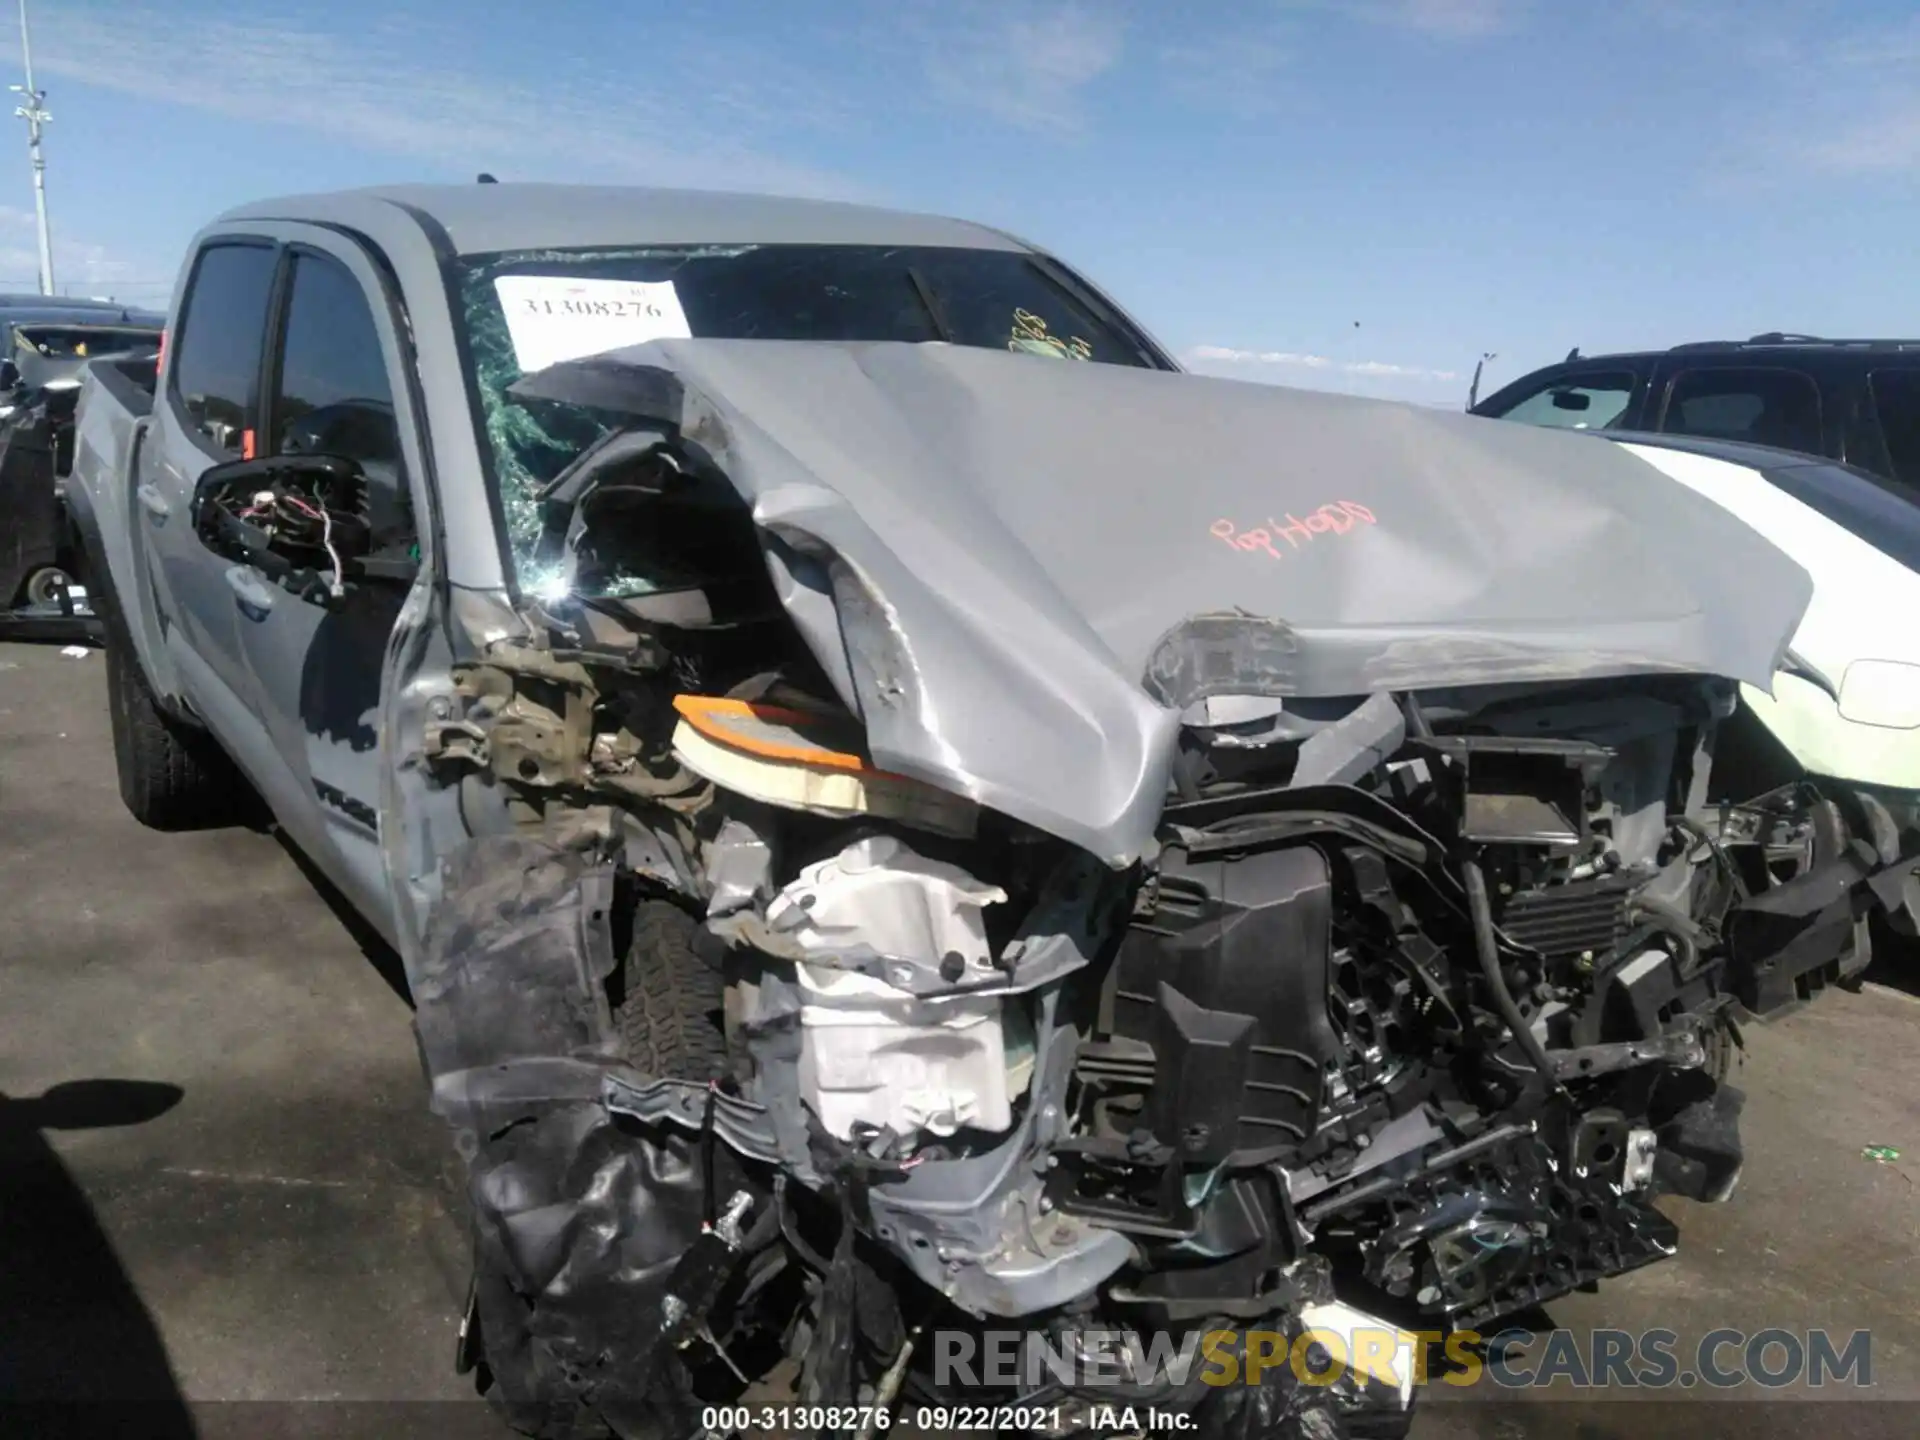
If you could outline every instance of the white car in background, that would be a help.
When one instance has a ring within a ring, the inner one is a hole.
[[[1837,462],[1740,442],[1671,435],[1609,434],[1605,438],[1632,451],[1682,484],[1732,511],[1797,561],[1814,578],[1815,594],[1792,643],[1792,669],[1777,675],[1772,693],[1743,685],[1743,701],[1786,754],[1752,756],[1751,768],[1781,782],[1803,779],[1850,814],[1850,832],[1876,846],[1882,862],[1920,855],[1920,508],[1868,473]],[[1895,929],[1911,938],[1920,932],[1920,879],[1909,868],[1898,894],[1882,893]],[[1787,756],[1803,774],[1793,778]]]

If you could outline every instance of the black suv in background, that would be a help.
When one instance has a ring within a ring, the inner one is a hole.
[[[1682,434],[1761,444],[1839,460],[1893,482],[1908,497],[1920,502],[1920,340],[1833,340],[1771,332],[1745,341],[1698,342],[1666,350],[1583,357],[1575,349],[1564,362],[1533,371],[1470,408],[1474,414],[1550,426]]]

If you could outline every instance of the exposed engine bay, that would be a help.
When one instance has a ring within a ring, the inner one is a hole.
[[[1097,1386],[1059,1373],[994,1394],[946,1392],[928,1362],[934,1332],[1020,1329],[1060,1345],[1089,1330],[1178,1335],[1258,1326],[1295,1333],[1330,1306],[1405,1328],[1475,1328],[1674,1253],[1678,1234],[1653,1197],[1725,1200],[1741,1173],[1740,1091],[1726,1082],[1744,1018],[1802,1000],[1865,965],[1861,898],[1877,864],[1830,802],[1796,787],[1750,796],[1713,759],[1740,721],[1738,679],[1683,666],[1376,686],[1355,694],[1264,693],[1213,666],[1182,687],[1163,644],[1145,687],[1173,717],[1147,842],[1118,855],[887,763],[831,660],[805,636],[773,542],[708,427],[643,424],[607,432],[544,489],[545,548],[569,579],[455,670],[461,707],[428,726],[424,762],[484,832],[449,861],[415,988],[424,1058],[470,1168],[478,1244],[468,1362],[485,1361],[507,1414],[537,1433],[557,1394],[590,1406],[619,1434],[686,1433],[700,1409],[793,1360],[810,1403],[888,1405],[904,1397],[1085,1407],[1136,1394],[1240,1433],[1325,1434],[1405,1410],[1406,1394],[1362,1386],[1214,1390],[1145,1373]],[[1195,646],[1232,654],[1235,614],[1185,621]],[[631,387],[655,406],[658,372],[635,369]],[[315,523],[282,500],[253,516]]]

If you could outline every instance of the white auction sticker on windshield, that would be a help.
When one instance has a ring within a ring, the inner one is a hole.
[[[505,315],[516,358],[523,373],[531,373],[555,364],[663,338],[690,338],[691,332],[673,283],[520,275],[497,277],[494,283]]]

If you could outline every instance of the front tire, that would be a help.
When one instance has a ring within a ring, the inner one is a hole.
[[[109,625],[105,650],[110,718],[120,794],[129,812],[142,824],[160,831],[194,830],[234,823],[240,814],[245,782],[210,736],[186,727],[162,711],[125,637]]]
[[[634,913],[631,940],[609,985],[612,1012],[625,1060],[649,1076],[698,1081],[717,1079],[728,1071],[722,1007],[724,1003],[722,976],[696,953],[693,942],[699,925],[693,916],[668,900],[643,896]]]

